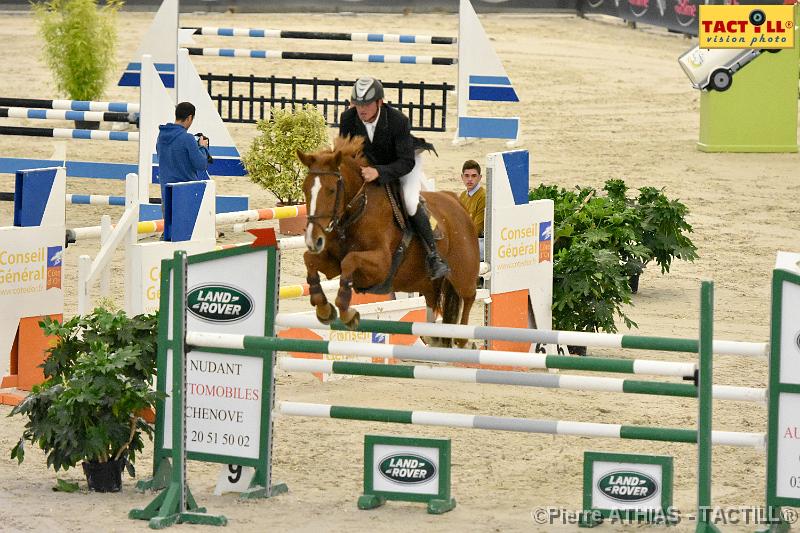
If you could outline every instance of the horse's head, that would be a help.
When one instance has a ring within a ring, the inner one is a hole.
[[[320,253],[325,249],[326,239],[333,233],[338,233],[348,204],[362,184],[359,167],[366,164],[360,153],[363,143],[362,138],[337,138],[332,149],[327,149],[314,153],[297,152],[298,158],[309,170],[303,184],[308,216],[308,221],[305,232],[305,242],[310,253]]]

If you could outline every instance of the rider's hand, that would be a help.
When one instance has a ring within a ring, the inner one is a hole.
[[[378,178],[379,174],[377,170],[373,167],[362,167],[361,171],[362,177],[365,182],[371,182]]]
[[[199,145],[204,147],[207,148],[209,147],[209,140],[207,137],[203,136],[204,137],[201,137],[199,141]]]

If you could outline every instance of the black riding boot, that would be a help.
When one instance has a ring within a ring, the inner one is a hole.
[[[420,203],[415,214],[409,218],[410,221],[416,233],[420,237],[427,252],[427,260],[428,274],[432,280],[442,278],[450,273],[450,269],[446,262],[441,258],[438,252],[428,216],[424,204]]]

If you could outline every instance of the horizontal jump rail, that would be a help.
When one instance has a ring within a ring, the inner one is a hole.
[[[599,348],[638,349],[678,352],[697,353],[699,348],[698,340],[693,339],[583,332],[574,332],[528,329],[412,322],[397,322],[381,320],[363,319],[359,323],[358,331],[465,339],[498,340],[518,342],[583,346]],[[767,343],[762,343],[715,340],[713,346],[714,354],[751,356],[766,356],[768,351]],[[313,317],[296,316],[287,314],[277,314],[276,325],[284,327],[348,330],[341,322],[337,321],[331,326],[323,325]]]
[[[233,57],[267,59],[331,61],[348,62],[385,63],[418,64],[451,66],[457,64],[457,58],[438,57],[417,55],[371,54],[359,54],[316,52],[299,52],[272,50],[261,50],[222,48],[203,48],[193,47],[187,49],[190,55],[204,56]]]
[[[505,351],[422,347],[385,344],[373,344],[345,341],[320,341],[199,332],[188,332],[187,343],[198,347],[266,351],[276,350],[293,352],[324,353],[335,355],[356,355],[388,359],[392,358],[404,360],[510,366],[528,368],[552,368],[633,374],[646,374],[694,379],[696,365],[692,363],[586,357],[555,356]]]
[[[67,177],[80,178],[124,180],[127,174],[139,172],[136,164],[76,161],[69,161],[46,159],[18,158],[10,157],[0,157],[0,173],[14,173],[19,170],[53,167],[66,165]]]
[[[283,357],[279,361],[279,367],[288,372],[311,372],[315,373],[442,381],[487,384],[509,385],[585,391],[595,391],[685,397],[698,397],[697,388],[694,384],[633,380],[614,378],[557,374],[542,374],[514,371],[506,371],[414,365],[390,365],[382,364]],[[713,389],[713,398],[719,400],[729,400],[766,403],[767,399],[766,389],[716,385]]]
[[[36,99],[5,97],[0,97],[0,106],[51,109],[81,111],[105,112],[138,113],[141,106],[137,103],[84,101],[76,100],[42,99]]]
[[[65,194],[65,203],[73,205],[92,205],[115,206],[125,206],[125,196],[101,195]],[[14,201],[14,192],[0,192],[0,201]],[[161,198],[157,197],[150,197],[148,203],[157,204],[161,204]]]
[[[217,214],[215,218],[216,225],[228,225],[259,221],[288,218],[292,218],[306,214],[305,204],[301,205],[259,209]],[[101,226],[89,226],[70,229],[76,240],[99,238],[101,233]],[[154,221],[138,222],[137,234],[145,234],[163,231],[163,220],[155,220]]]
[[[414,411],[338,406],[322,404],[281,401],[278,408],[279,413],[289,416],[302,416],[390,423],[492,430],[559,435],[566,435],[595,438],[608,438],[690,443],[697,444],[697,430],[636,426],[616,424],[533,419],[420,411]],[[712,444],[763,449],[766,443],[765,434],[721,431],[712,431]]]
[[[74,129],[64,128],[38,128],[32,127],[0,126],[0,135],[44,137],[91,140],[130,141],[135,142],[139,141],[139,132],[130,132],[99,130]]]
[[[40,119],[55,120],[120,122],[124,123],[137,124],[138,114],[132,113],[83,111],[61,110],[30,108],[20,107],[0,107],[0,118]]]
[[[381,33],[357,32],[350,33],[302,31],[270,29],[248,28],[193,27],[185,27],[184,30],[194,30],[193,35],[233,37],[268,38],[289,39],[320,40],[329,40],[363,42],[384,43],[415,44],[452,45],[457,43],[457,37],[448,37],[424,35]]]

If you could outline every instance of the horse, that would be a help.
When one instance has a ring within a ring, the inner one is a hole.
[[[409,234],[400,228],[402,218],[395,215],[387,190],[376,181],[364,183],[360,168],[371,165],[362,153],[363,137],[337,137],[333,147],[313,153],[297,152],[297,156],[308,169],[303,185],[308,215],[305,236],[307,250],[304,254],[311,305],[315,307],[317,319],[324,324],[329,324],[337,318],[336,307],[344,327],[357,329],[361,315],[350,304],[353,289],[359,292],[388,293],[393,291],[418,292],[425,297],[428,322],[440,315],[444,323],[466,324],[475,298],[480,265],[477,233],[469,216],[453,192],[421,192],[436,229],[438,251],[451,267],[451,273],[444,278],[432,281],[426,273],[426,251],[419,237],[408,238]],[[329,303],[320,285],[320,271],[329,279],[340,275],[339,289],[335,300],[336,308]],[[395,252],[401,245],[406,253],[398,264]],[[431,338],[431,344],[444,345],[445,341]]]

